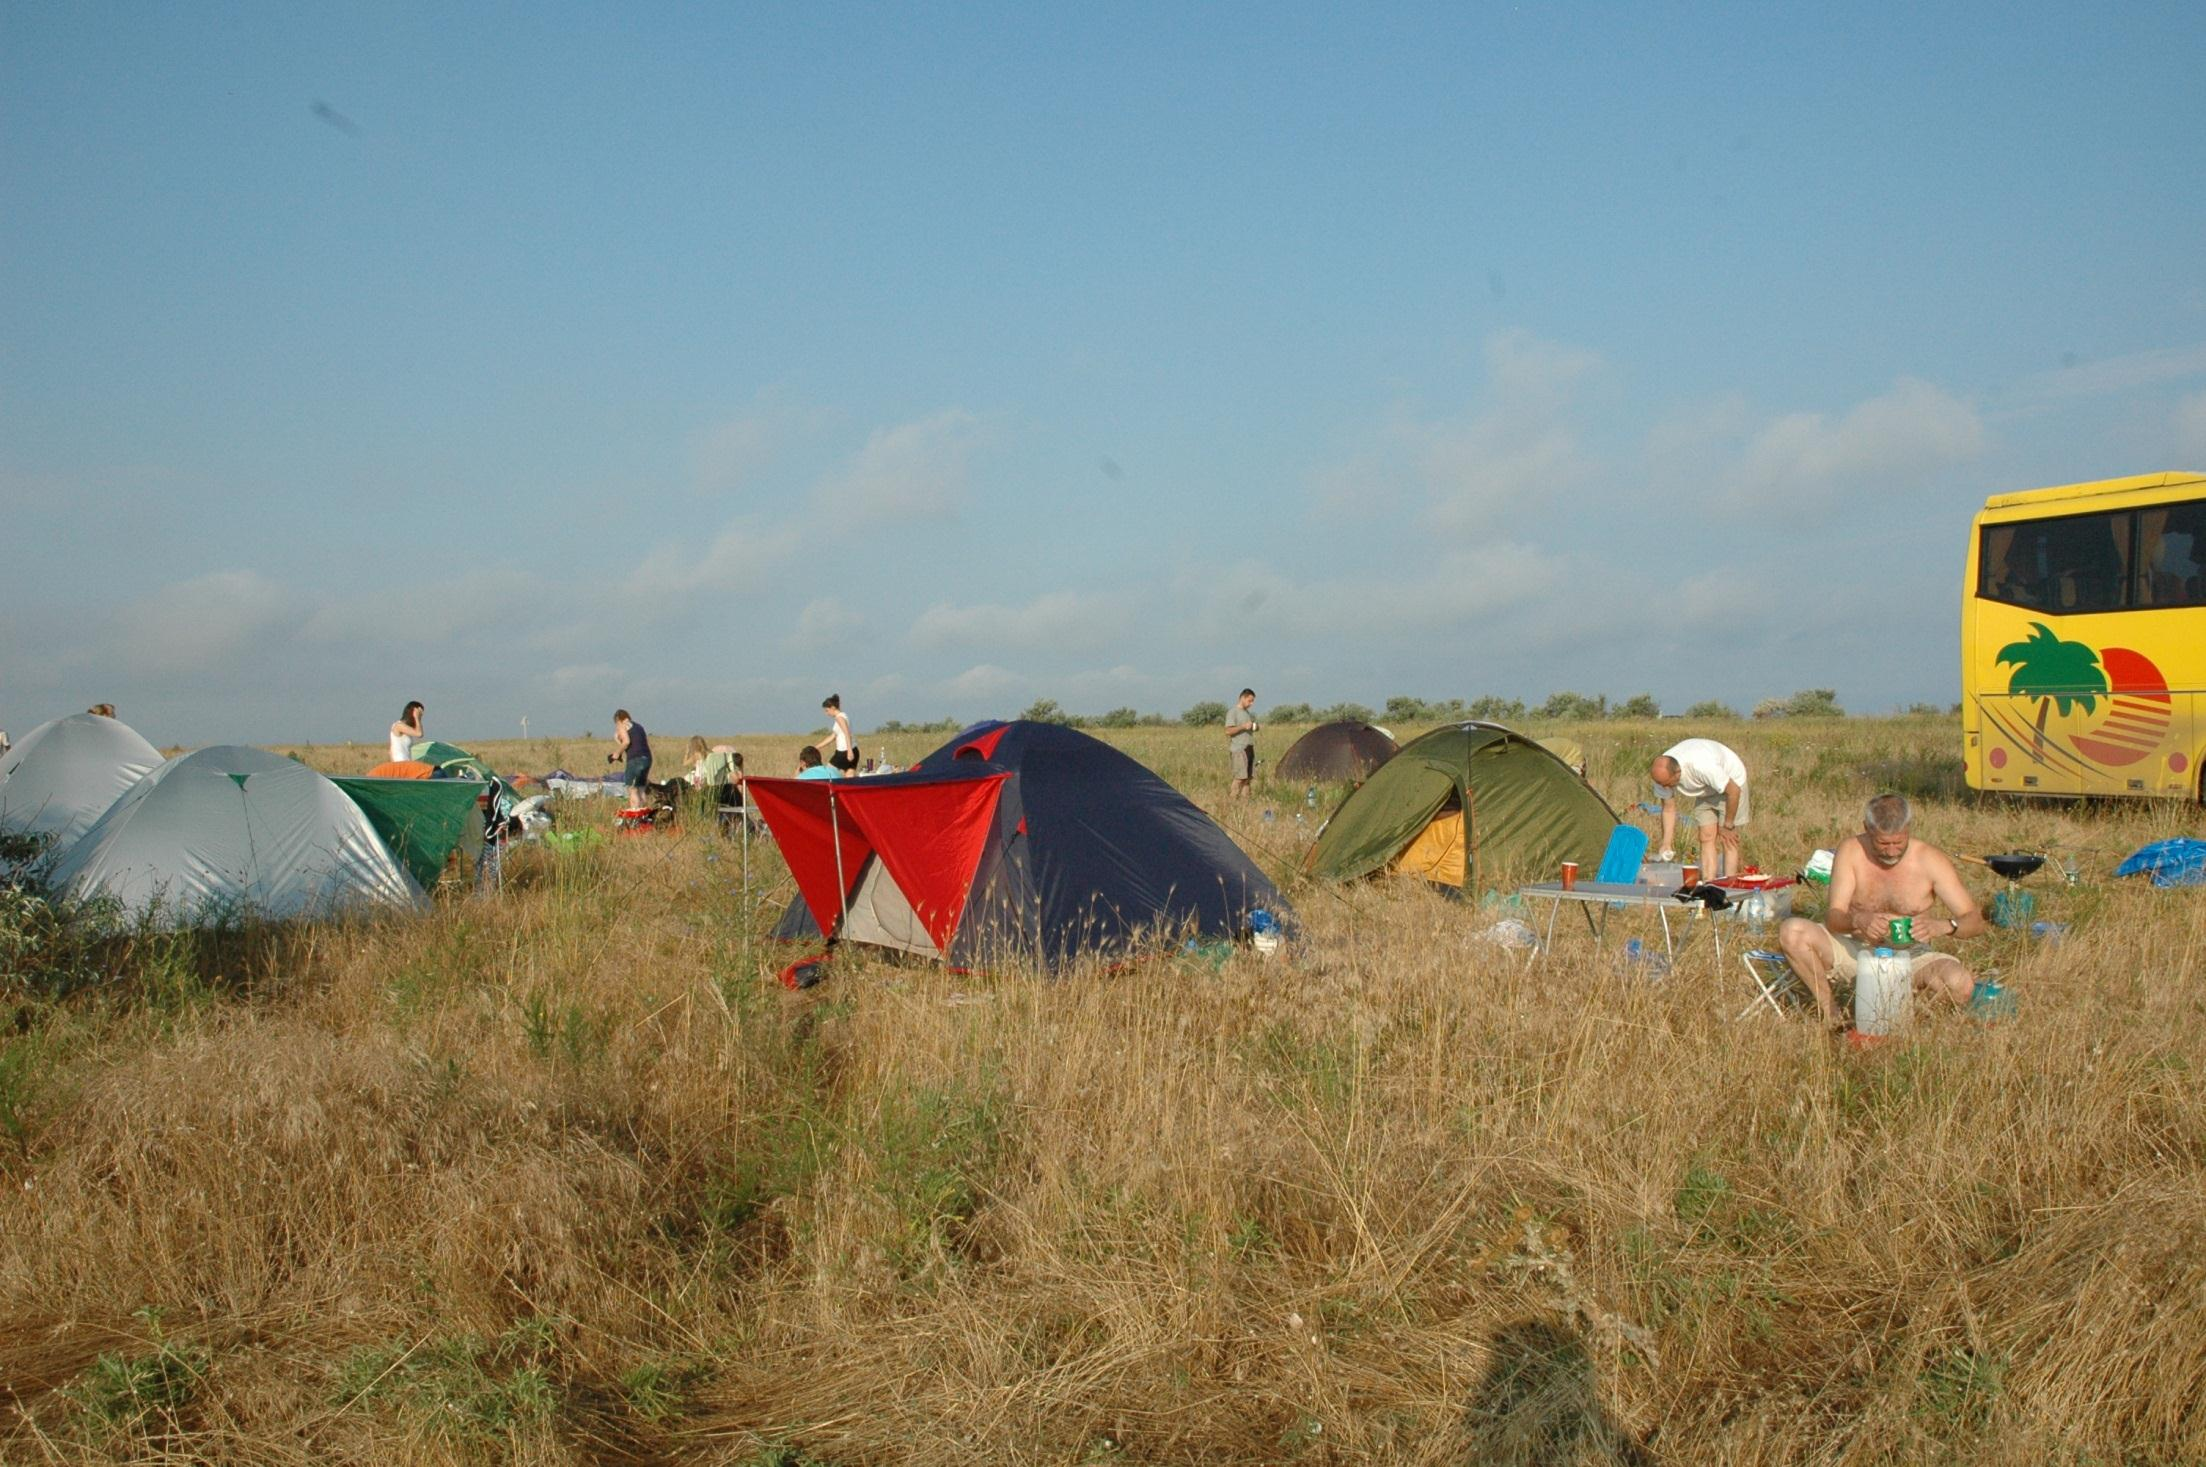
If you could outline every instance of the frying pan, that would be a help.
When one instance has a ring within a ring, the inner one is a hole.
[[[2026,877],[2038,871],[2045,863],[2045,856],[2033,853],[2008,853],[1983,857],[1967,856],[1963,858],[1988,867],[1999,875],[2010,880]]]

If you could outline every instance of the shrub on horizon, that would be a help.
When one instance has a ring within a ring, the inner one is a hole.
[[[1539,710],[1539,716],[1546,720],[1587,721],[1605,719],[1608,715],[1608,703],[1605,695],[1590,697],[1573,692],[1563,691],[1551,695]]]

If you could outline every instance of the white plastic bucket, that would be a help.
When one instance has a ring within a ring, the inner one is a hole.
[[[1909,1015],[1912,998],[1911,962],[1908,954],[1879,946],[1861,955],[1857,962],[1854,1002],[1856,1031],[1869,1035],[1887,1035],[1904,1026]]]

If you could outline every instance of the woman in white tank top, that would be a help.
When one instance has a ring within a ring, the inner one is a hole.
[[[390,726],[389,756],[391,762],[406,762],[413,758],[413,744],[422,737],[423,704],[418,701],[411,701],[406,704],[400,719]]]

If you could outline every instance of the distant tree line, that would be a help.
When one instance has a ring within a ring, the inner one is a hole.
[[[1511,724],[1529,721],[1568,722],[1658,719],[1664,714],[1652,694],[1643,693],[1612,701],[1609,697],[1562,690],[1534,706],[1520,699],[1487,695],[1468,701],[1458,698],[1430,701],[1407,695],[1388,697],[1382,711],[1351,701],[1320,707],[1307,702],[1276,704],[1260,716],[1263,723],[1293,725],[1348,721],[1406,724],[1481,721]],[[1022,719],[1085,728],[1124,729],[1178,725],[1198,728],[1224,723],[1229,705],[1213,699],[1194,703],[1175,718],[1122,706],[1099,714],[1076,714],[1047,698],[1036,700],[1019,715]],[[1786,697],[1764,699],[1752,709],[1755,719],[1846,716],[1833,689],[1805,689]],[[952,733],[964,725],[958,719],[946,718],[929,722],[886,721],[877,727],[880,733]],[[1736,708],[1718,700],[1704,700],[1686,707],[1682,717],[1694,720],[1735,720],[1741,716]],[[1935,704],[1915,703],[1904,711],[1912,716],[1949,712]]]

